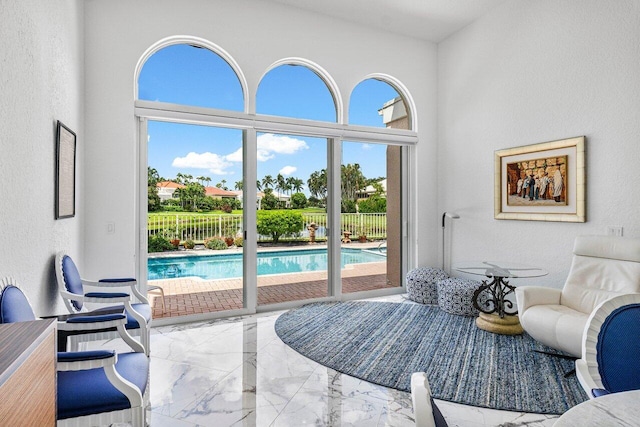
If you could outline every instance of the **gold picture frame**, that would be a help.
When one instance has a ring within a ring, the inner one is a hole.
[[[495,162],[494,219],[571,222],[586,222],[585,199],[586,194],[585,151],[585,136],[571,138],[500,150],[495,152]]]

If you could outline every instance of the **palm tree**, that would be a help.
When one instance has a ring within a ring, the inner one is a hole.
[[[292,191],[293,187],[293,184],[295,180],[295,178],[293,177],[287,177],[285,181],[285,188],[289,193],[290,196]]]
[[[366,180],[360,169],[360,165],[356,163],[352,164],[342,165],[341,171],[342,175],[342,200],[351,200],[355,202],[357,199],[357,192],[363,188]]]
[[[322,169],[321,171],[316,171],[312,173],[307,181],[307,183],[309,190],[313,196],[324,201],[326,199],[327,189],[327,180],[326,169]]]
[[[148,166],[148,185],[150,186],[154,186],[159,182],[163,180],[159,175],[156,169]]]
[[[262,187],[265,189],[269,189],[273,186],[274,182],[274,180],[272,176],[271,175],[267,175],[263,177],[262,182]]]
[[[278,174],[275,181],[276,187],[276,191],[277,191],[283,195],[286,189],[286,180],[282,174]]]
[[[236,190],[241,191],[243,190],[243,181],[241,180],[235,182],[234,187]]]
[[[296,178],[295,177],[292,181],[292,189],[296,192],[301,192],[304,187],[304,183],[302,179]]]

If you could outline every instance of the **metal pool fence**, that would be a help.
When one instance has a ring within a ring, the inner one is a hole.
[[[210,214],[168,213],[156,214],[150,213],[148,217],[148,236],[163,232],[167,237],[180,239],[182,241],[189,239],[201,244],[207,238],[218,236],[237,236],[243,231],[243,219],[241,214]],[[365,234],[367,238],[377,240],[386,239],[387,223],[387,213],[342,213],[341,218],[341,232],[347,231],[351,233],[352,238],[357,238],[360,233]],[[327,217],[326,213],[303,213],[304,227],[302,232],[292,236],[284,236],[280,240],[293,240],[309,238],[309,225],[314,222],[316,226],[315,237],[319,240],[326,239]],[[257,240],[262,242],[271,240],[270,236],[259,235]]]

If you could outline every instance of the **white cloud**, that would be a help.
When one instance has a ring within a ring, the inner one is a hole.
[[[242,162],[243,158],[243,152],[241,148],[227,155],[220,155],[210,152],[200,153],[190,152],[184,157],[178,157],[173,160],[172,166],[178,168],[188,168],[209,169],[210,172],[217,175],[225,175],[233,172],[226,170],[232,167],[234,163]],[[294,154],[302,150],[310,149],[307,143],[303,140],[287,136],[276,135],[268,133],[257,136],[257,160],[263,162],[273,158],[278,154]],[[298,168],[291,166],[286,166],[279,172],[285,175],[289,175],[295,172]]]
[[[276,135],[268,133],[257,136],[257,153],[258,161],[265,161],[274,158],[276,154],[294,154],[299,151],[309,149],[307,143],[303,140],[287,136]]]
[[[297,167],[291,166],[286,166],[281,169],[280,169],[279,173],[285,176],[288,176],[293,174],[297,169]]]
[[[363,143],[361,147],[362,147],[362,149],[366,151],[366,150],[370,150],[372,148],[370,144],[366,143]]]
[[[243,150],[244,149],[240,148],[239,149],[232,153],[228,155],[224,156],[224,159],[230,162],[242,162],[243,156]]]
[[[212,173],[218,175],[225,175],[229,173],[226,169],[232,167],[233,164],[225,160],[225,156],[220,156],[211,152],[200,153],[190,152],[184,157],[178,157],[173,160],[172,166],[178,168],[188,168],[207,169]]]

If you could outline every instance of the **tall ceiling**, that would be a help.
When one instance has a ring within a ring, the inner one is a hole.
[[[433,42],[439,42],[507,0],[262,0],[264,1],[278,3],[391,32]]]

